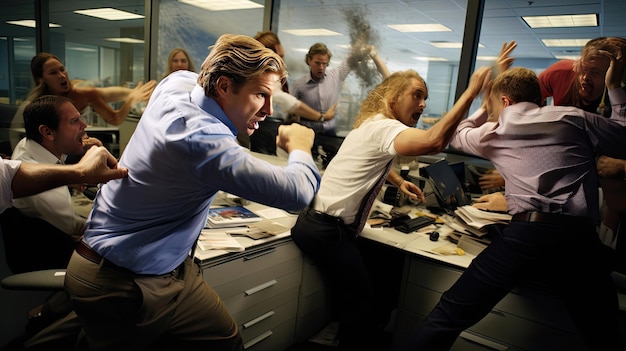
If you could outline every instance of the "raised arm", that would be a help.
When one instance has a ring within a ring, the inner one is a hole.
[[[148,101],[156,85],[156,81],[152,80],[146,83],[140,82],[135,88],[130,91],[124,99],[124,103],[118,110],[114,110],[109,104],[111,98],[119,98],[123,93],[123,89],[98,88],[94,88],[90,94],[90,102],[95,112],[109,124],[118,125],[122,124],[128,115],[134,104],[144,101]]]
[[[371,59],[372,59],[378,70],[381,74],[383,79],[387,78],[391,73],[386,65],[378,54],[374,46],[369,45],[368,47],[370,50],[369,55]]]
[[[466,115],[473,101],[483,90],[488,85],[491,75],[491,69],[488,67],[481,67],[473,74],[468,87],[454,105],[451,110],[447,113],[435,124],[427,130],[415,128],[410,128],[402,132],[395,138],[394,147],[399,154],[406,156],[413,156],[429,154],[434,154],[442,151],[447,145],[455,132],[455,129],[459,123]]]

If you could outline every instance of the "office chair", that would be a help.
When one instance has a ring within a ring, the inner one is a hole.
[[[10,290],[37,291],[48,291],[52,294],[41,304],[31,309],[28,313],[28,322],[25,333],[27,339],[71,312],[69,298],[64,291],[64,283],[65,271],[75,245],[69,236],[44,220],[28,217],[16,208],[12,207],[0,214],[0,225],[5,251],[7,265],[12,274],[4,278],[0,282],[2,288]]]

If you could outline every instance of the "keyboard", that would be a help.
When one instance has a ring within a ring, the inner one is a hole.
[[[435,219],[429,216],[422,215],[424,216],[419,216],[408,220],[402,223],[395,227],[395,229],[405,233],[410,233],[429,225],[435,223]]]

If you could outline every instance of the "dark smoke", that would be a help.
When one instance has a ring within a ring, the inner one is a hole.
[[[369,87],[379,80],[380,74],[369,58],[369,51],[365,46],[371,45],[378,49],[380,38],[378,32],[371,27],[369,22],[366,17],[366,6],[351,6],[353,7],[344,8],[342,12],[347,22],[350,33],[350,42],[353,54],[350,65],[359,78]]]

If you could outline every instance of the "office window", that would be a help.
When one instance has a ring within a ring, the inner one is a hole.
[[[309,73],[305,60],[305,55],[311,45],[317,42],[324,42],[333,54],[329,68],[336,67],[349,53],[351,45],[359,33],[369,34],[369,42],[374,45],[391,72],[410,69],[415,70],[427,81],[429,92],[426,109],[418,127],[427,128],[438,120],[453,105],[463,35],[467,1],[399,1],[395,0],[350,2],[346,1],[321,1],[296,0],[280,2],[276,30],[285,48],[285,58],[292,80]],[[345,82],[341,93],[337,126],[338,133],[343,136],[352,128],[352,124],[361,102],[374,85],[381,81],[372,63],[371,68],[376,76],[370,85],[353,71]]]
[[[34,1],[21,1],[13,0],[11,1],[3,1],[0,5],[0,103],[5,104],[15,104],[26,95],[30,87],[30,59],[35,53],[35,29],[30,22],[15,22],[21,20],[34,20],[35,16],[34,11]],[[26,24],[32,26],[21,25]]]
[[[252,1],[247,2],[250,8],[240,9],[211,9],[195,6],[184,1],[174,0],[161,0],[159,5],[158,18],[158,32],[156,38],[156,44],[153,40],[153,45],[157,45],[157,56],[151,58],[151,67],[155,67],[153,79],[161,79],[166,71],[168,56],[171,50],[178,47],[185,49],[190,55],[198,73],[202,63],[209,53],[208,47],[214,44],[217,38],[223,34],[229,33],[253,36],[263,28],[264,0]],[[227,2],[222,2],[221,6],[230,4]]]

